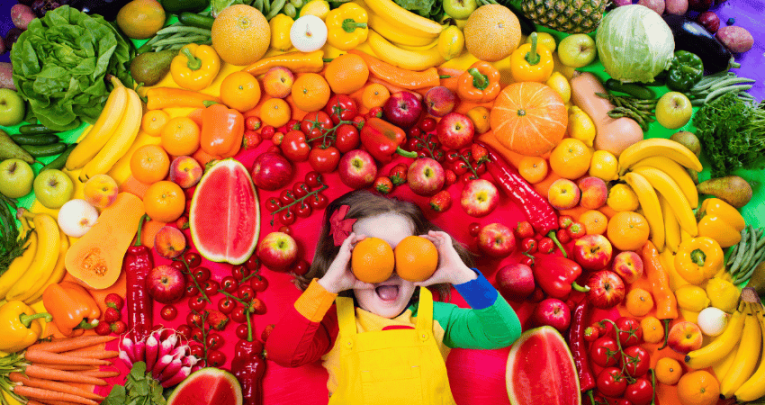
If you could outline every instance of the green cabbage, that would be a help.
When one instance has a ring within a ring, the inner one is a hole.
[[[655,11],[641,5],[629,5],[616,8],[605,16],[597,30],[596,39],[598,55],[606,71],[612,78],[625,82],[652,82],[655,76],[667,68],[673,59],[675,44],[671,29]]]

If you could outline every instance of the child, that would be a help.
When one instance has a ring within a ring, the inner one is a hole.
[[[268,358],[284,366],[298,367],[321,359],[329,374],[328,387],[331,404],[454,404],[445,367],[445,359],[451,348],[492,349],[507,347],[520,336],[521,326],[515,312],[479,272],[469,267],[471,260],[467,251],[447,234],[426,220],[417,205],[376,195],[367,191],[352,191],[340,197],[328,206],[311,269],[296,282],[304,292],[272,331],[266,344]],[[353,245],[367,237],[381,238],[395,248],[399,241],[410,235],[420,235],[435,243],[439,256],[438,268],[430,279],[416,283],[401,279],[395,272],[388,280],[375,284],[364,283],[354,277],[350,267]],[[449,293],[449,284],[453,285],[473,309],[459,308],[453,304],[433,301],[427,286],[436,286],[442,296]],[[336,301],[336,310],[330,309]]]

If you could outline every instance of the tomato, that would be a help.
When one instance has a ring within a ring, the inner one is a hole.
[[[451,168],[457,176],[460,176],[467,172],[468,172],[469,168],[467,163],[460,158],[460,160],[456,162],[451,165]]]
[[[249,269],[244,266],[240,265],[232,267],[232,276],[237,280],[241,280],[245,277],[247,277],[250,273]]]
[[[284,205],[282,206],[286,206],[294,202],[295,198],[295,197],[290,189],[283,189],[279,196],[279,201]]]
[[[309,139],[313,137],[309,135],[315,130],[318,130],[318,134],[322,135],[330,130],[334,127],[332,120],[328,114],[322,111],[314,111],[316,112],[311,112],[305,115],[303,119],[300,123],[300,131],[304,133]]]
[[[270,211],[271,212],[278,210],[281,206],[281,202],[277,199],[273,197],[272,197],[267,200],[266,201],[265,206],[266,210]]]
[[[202,318],[200,314],[195,312],[191,312],[187,315],[186,320],[186,324],[192,327],[197,327],[202,324]]]
[[[423,119],[419,126],[421,130],[427,133],[431,132],[431,131],[435,130],[436,126],[436,122],[434,118],[429,117],[424,119]]]
[[[295,183],[292,189],[293,193],[293,195],[297,198],[301,198],[308,194],[310,191],[306,183],[300,182],[299,183]]]
[[[282,141],[280,146],[282,152],[286,158],[293,162],[302,162],[307,160],[311,149],[306,140],[306,136],[303,132],[294,130],[287,133]]]
[[[534,260],[533,256],[529,257],[530,256],[523,256],[519,261],[519,263],[532,267],[534,264]]]
[[[196,296],[198,297],[191,298],[188,305],[190,309],[194,311],[201,312],[206,306],[207,301],[203,298],[200,296]]]
[[[221,282],[221,286],[223,290],[229,293],[233,293],[237,290],[238,286],[238,282],[237,279],[232,276],[225,276]]]
[[[236,307],[237,303],[233,299],[224,296],[221,299],[218,303],[218,309],[221,313],[228,314],[226,315],[231,314]]]
[[[196,286],[192,284],[187,284],[184,296],[187,297],[193,297],[199,295],[200,291],[199,290]]]
[[[176,333],[180,335],[187,340],[190,336],[192,331],[190,326],[184,324],[179,326],[176,329]]]
[[[256,276],[251,279],[250,280],[250,284],[253,289],[257,292],[262,292],[266,290],[268,286],[268,284],[267,279],[261,276]]]
[[[408,135],[407,133],[408,138],[419,138],[422,134],[422,130],[419,128],[415,127],[408,129]]]
[[[237,290],[235,294],[238,298],[245,302],[249,302],[254,299],[256,294],[253,288],[249,285],[243,283]]]
[[[474,166],[474,169],[479,176],[485,173],[487,168],[486,169],[486,164],[482,162]]]
[[[327,197],[322,194],[319,193],[307,198],[308,201],[312,208],[317,209],[321,209],[327,206],[328,202],[328,201]]]
[[[335,133],[335,145],[340,152],[346,153],[354,149],[358,148],[360,141],[359,131],[355,126],[347,124],[339,126]]]
[[[244,264],[244,267],[249,270],[254,270],[258,269],[259,265],[259,260],[255,254],[252,254]]]
[[[292,270],[292,272],[296,275],[301,276],[306,274],[310,268],[310,264],[306,261],[304,260],[300,260],[295,265]]]
[[[305,180],[305,182],[309,188],[314,189],[319,187],[322,185],[323,181],[322,175],[320,173],[313,171],[306,173]]]
[[[201,257],[199,253],[193,252],[188,252],[184,254],[183,259],[190,268],[194,268],[199,266],[201,263]]]
[[[332,121],[337,125],[341,120],[346,121],[352,121],[358,114],[358,108],[355,101],[347,95],[334,95],[328,102],[324,111],[331,116]]]
[[[521,251],[525,253],[533,254],[537,252],[538,247],[537,246],[537,241],[533,237],[529,237],[522,240],[521,245]]]
[[[620,357],[618,345],[615,339],[605,336],[596,340],[592,345],[590,349],[590,356],[593,362],[599,366],[604,367],[608,367],[616,365]]]
[[[477,180],[477,179],[473,174],[472,172],[466,172],[461,175],[460,174],[459,181],[463,184],[467,185],[466,184],[473,180]]]
[[[641,377],[647,373],[650,367],[650,355],[647,350],[640,346],[630,346],[624,350],[624,361],[626,361],[626,367],[625,367],[627,374],[633,377]]]
[[[634,405],[649,405],[652,401],[654,393],[654,390],[650,381],[645,378],[639,378],[633,383],[628,385],[624,394],[624,398],[630,401]]]
[[[203,359],[204,357],[204,348],[200,345],[196,345],[196,344],[190,346],[190,351],[191,355],[193,355],[198,359]]]
[[[207,296],[212,296],[217,294],[220,288],[220,287],[219,283],[213,280],[207,280],[203,286],[203,287]]]
[[[623,348],[636,345],[642,342],[642,330],[639,322],[635,319],[624,317],[620,317],[615,323],[620,332],[618,332],[618,338]]]
[[[325,148],[319,147],[312,148],[309,154],[309,163],[314,170],[321,173],[328,173],[334,171],[338,166],[341,156],[340,152],[336,147],[332,146]]]
[[[192,272],[193,276],[198,283],[202,284],[209,280],[211,276],[211,273],[209,269],[205,267],[197,267],[199,268],[195,268]]]
[[[191,335],[191,339],[197,342],[203,343],[202,342],[204,337],[204,332],[200,329],[195,327],[192,331]]]
[[[284,225],[289,225],[293,224],[296,220],[296,215],[292,212],[293,211],[289,208],[279,212],[278,217],[279,222],[283,224]]]
[[[217,350],[208,350],[207,355],[207,367],[217,367],[221,366],[225,363],[226,359],[225,355],[221,352]]]
[[[230,318],[234,321],[238,323],[246,323],[247,321],[247,316],[249,316],[249,314],[245,309],[245,308],[241,306],[237,306],[230,314]]]
[[[169,321],[170,321],[176,318],[178,313],[177,309],[172,305],[166,305],[162,308],[161,313],[162,320],[163,319]]]
[[[235,332],[236,336],[243,340],[247,340],[249,336],[247,324],[240,324],[235,330]]]
[[[207,347],[208,345],[208,350],[216,350],[222,347],[224,343],[224,341],[220,334],[213,332],[208,335],[206,341]]]
[[[458,162],[462,161],[462,159],[458,151],[450,151],[446,154],[445,158],[445,162],[449,165],[453,165]]]
[[[600,372],[597,377],[597,388],[599,392],[606,396],[619,397],[625,392],[627,385],[627,377],[622,375],[620,369],[615,367],[607,367]]]
[[[480,232],[481,226],[479,223],[474,222],[470,224],[469,225],[468,230],[470,235],[474,237],[477,237]]]
[[[302,203],[298,204],[296,209],[295,210],[295,215],[298,217],[305,218],[309,217],[312,213],[313,210],[309,204],[304,201]]]

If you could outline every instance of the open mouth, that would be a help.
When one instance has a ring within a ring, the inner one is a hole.
[[[390,302],[395,301],[399,294],[399,285],[382,285],[375,288],[376,293],[381,300]]]

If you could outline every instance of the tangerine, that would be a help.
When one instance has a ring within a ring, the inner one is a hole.
[[[394,252],[390,245],[385,241],[379,238],[366,238],[356,244],[352,251],[351,264],[351,268],[354,275],[359,281],[370,283],[378,283],[387,280],[392,275],[395,264]]]
[[[228,6],[216,17],[211,30],[212,46],[224,62],[234,65],[249,65],[261,59],[270,46],[271,35],[269,23],[258,9],[244,4]]]
[[[161,145],[170,155],[179,156],[191,155],[199,148],[200,142],[200,128],[193,120],[187,117],[174,117],[162,128],[161,135]]]
[[[170,119],[169,114],[162,110],[152,110],[143,115],[142,122],[142,130],[151,136],[160,137],[162,129],[165,125]]]
[[[264,125],[271,126],[277,128],[287,124],[291,117],[291,110],[289,104],[281,98],[272,98],[267,100],[261,105],[260,112],[260,117]]]
[[[520,161],[518,168],[519,172],[523,178],[531,184],[535,184],[540,182],[546,178],[548,173],[548,167],[547,162],[544,158],[527,156]]]
[[[423,281],[431,277],[437,268],[438,262],[438,251],[435,245],[429,240],[419,236],[413,235],[405,238],[399,242],[394,251],[396,272],[402,279],[414,282]]]
[[[583,176],[589,169],[593,151],[583,142],[579,140],[571,138],[567,138],[562,141],[553,150],[550,156],[550,167],[555,173],[564,178],[573,180]]]
[[[688,373],[682,376],[679,381],[677,387],[677,393],[682,405],[713,405],[717,403],[720,395],[720,388],[718,380],[710,373],[706,371],[700,370]]]
[[[243,112],[249,111],[257,105],[261,97],[261,91],[259,81],[252,75],[243,71],[238,71],[227,76],[222,82],[220,86],[220,96],[224,104],[233,109]]]
[[[641,288],[634,288],[627,294],[625,304],[627,311],[632,315],[636,317],[641,317],[647,314],[653,308],[654,302],[651,293]]]
[[[384,86],[378,83],[372,83],[365,87],[362,96],[362,104],[365,108],[370,109],[377,107],[382,107],[385,103],[390,97],[390,93],[388,89]]]
[[[656,318],[657,317],[649,316],[640,321],[640,323],[644,341],[648,343],[658,343],[663,341],[665,333],[664,331],[664,327],[661,321]],[[676,379],[673,384],[677,382]]]
[[[130,169],[134,178],[145,184],[152,184],[165,178],[169,172],[170,162],[168,155],[163,148],[157,145],[144,145],[136,150],[131,157],[130,164]]]
[[[624,251],[633,251],[642,247],[649,238],[650,228],[644,216],[636,212],[625,211],[618,213],[611,218],[608,224],[607,231],[607,237],[617,249]]]
[[[170,181],[160,181],[153,184],[147,189],[143,199],[147,215],[153,220],[166,223],[177,220],[183,213],[186,207],[186,197],[184,192],[178,184]]]
[[[683,375],[683,370],[681,364],[675,359],[669,357],[665,357],[658,360],[655,367],[656,378],[658,382],[668,385],[676,385]]]
[[[330,87],[326,80],[321,76],[315,73],[309,73],[298,77],[293,86],[291,94],[294,103],[297,108],[306,112],[319,111],[326,105],[330,97]]]
[[[597,210],[588,210],[579,216],[578,221],[584,225],[586,234],[591,235],[601,235],[606,232],[608,222],[608,218],[601,212]]]
[[[354,54],[345,54],[332,60],[326,67],[324,75],[333,92],[339,94],[350,94],[362,88],[368,80],[369,74],[369,69],[363,58]]]

